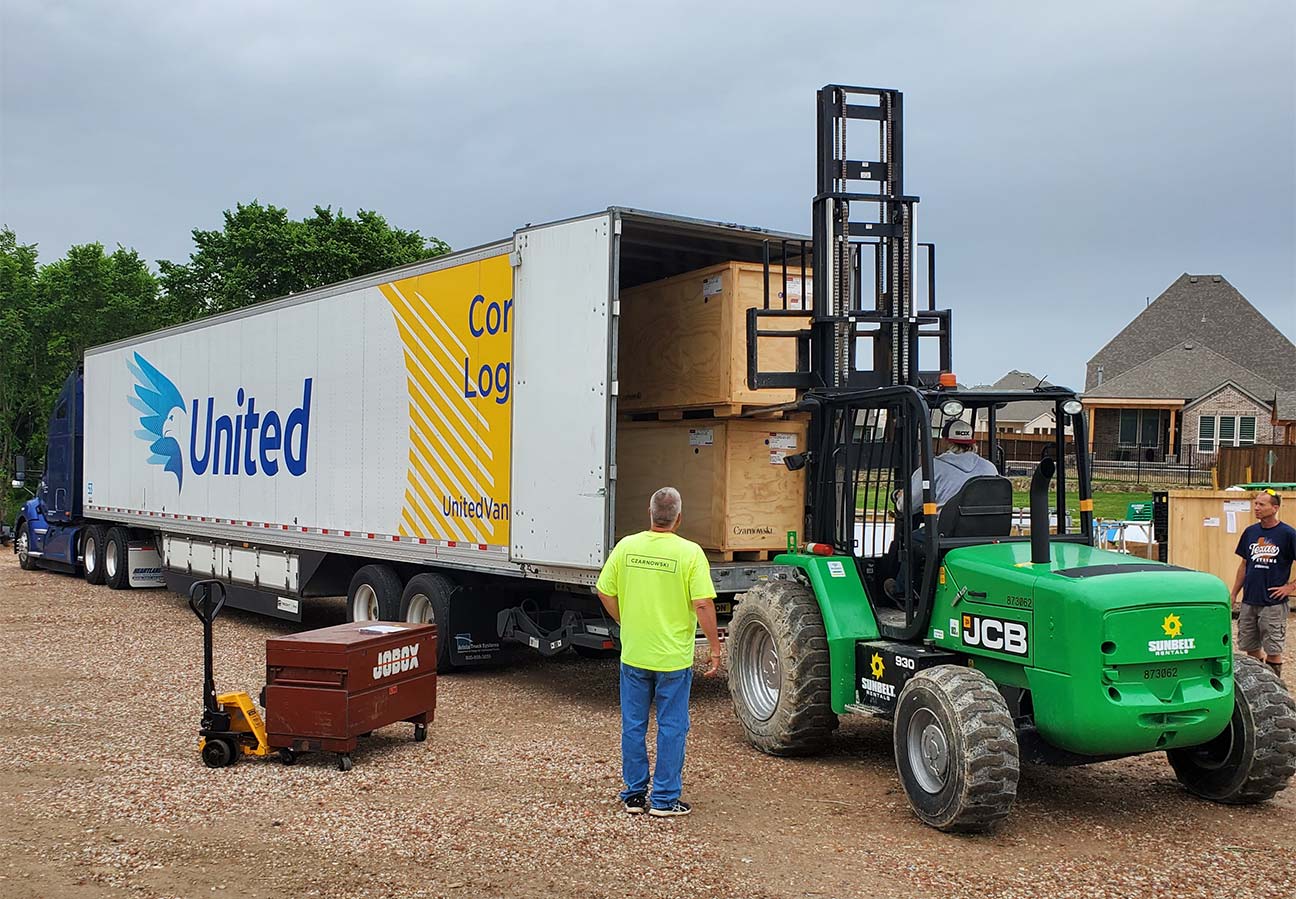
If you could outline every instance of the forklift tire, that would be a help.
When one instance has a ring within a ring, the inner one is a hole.
[[[1166,754],[1178,780],[1194,795],[1220,803],[1240,805],[1264,802],[1285,788],[1296,771],[1296,703],[1279,677],[1263,663],[1249,656],[1239,654],[1234,657],[1235,706],[1229,724],[1219,736],[1199,746],[1170,750]]]
[[[103,565],[105,574],[105,582],[112,590],[130,589],[129,566],[129,532],[125,528],[113,527],[108,529],[104,545]]]
[[[825,628],[818,603],[810,587],[792,580],[778,580],[755,586],[736,604],[728,635],[729,688],[735,712],[749,742],[760,751],[777,756],[805,756],[824,750],[839,722],[831,707],[830,660]]]
[[[83,565],[83,575],[86,582],[93,585],[101,585],[105,583],[104,560],[106,529],[100,525],[92,525],[87,528],[82,547]]]
[[[983,832],[1008,814],[1016,797],[1019,775],[1019,751],[1013,720],[1003,697],[988,676],[975,669],[954,665],[942,665],[918,672],[903,686],[896,705],[893,738],[897,767],[912,809],[923,822],[944,832]]]
[[[216,737],[206,739],[202,751],[202,757],[205,764],[212,768],[222,768],[234,764],[238,757],[238,747],[225,738]]]
[[[24,520],[19,526],[16,537],[15,548],[21,569],[27,571],[34,570],[37,566],[35,558],[30,555],[31,539],[31,531],[30,524]]]
[[[369,564],[360,568],[351,579],[347,596],[347,608],[348,622],[365,621],[400,621],[401,579],[392,567],[384,564]]]
[[[450,645],[449,601],[457,586],[447,576],[437,573],[425,572],[416,575],[409,580],[400,599],[400,614],[397,620],[420,624],[425,623],[435,624],[437,629],[436,640],[437,645],[436,664],[438,673],[446,673],[456,668],[451,658]]]

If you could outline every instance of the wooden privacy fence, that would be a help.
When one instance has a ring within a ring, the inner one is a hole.
[[[1261,481],[1271,481],[1283,483],[1296,482],[1296,446],[1284,445],[1256,445],[1244,447],[1225,447],[1220,452],[1217,465],[1218,483],[1221,488],[1237,484]],[[1269,458],[1271,451],[1273,455],[1272,475],[1270,472]]]

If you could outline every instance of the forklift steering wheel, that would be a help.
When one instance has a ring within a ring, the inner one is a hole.
[[[190,608],[199,619],[205,623],[211,623],[218,616],[226,601],[226,589],[223,583],[215,579],[207,579],[194,582],[190,587],[188,604]],[[213,590],[218,591],[219,597],[214,603],[210,602]]]

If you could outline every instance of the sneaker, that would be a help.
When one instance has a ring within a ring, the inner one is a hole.
[[[648,803],[646,793],[637,793],[631,795],[623,800],[623,806],[626,813],[634,815],[646,813],[648,807]]]
[[[886,578],[883,584],[883,589],[888,597],[895,598],[899,596],[895,578]]]
[[[688,803],[678,800],[671,805],[664,808],[653,807],[648,810],[649,816],[662,817],[683,816],[691,814],[691,807]]]

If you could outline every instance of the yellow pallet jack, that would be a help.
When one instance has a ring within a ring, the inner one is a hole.
[[[219,580],[207,579],[192,583],[189,592],[189,607],[204,625],[204,711],[200,726],[198,746],[203,760],[208,767],[219,768],[234,764],[241,755],[266,756],[272,752],[267,741],[266,727],[249,694],[244,691],[216,694],[213,671],[213,623],[226,602],[226,588]]]

